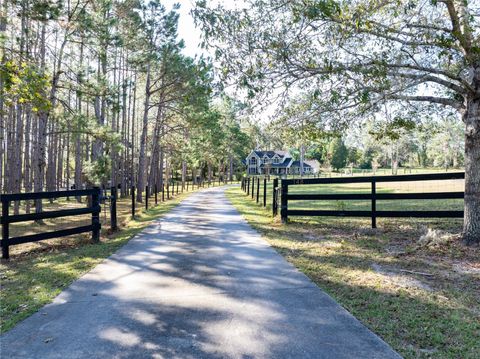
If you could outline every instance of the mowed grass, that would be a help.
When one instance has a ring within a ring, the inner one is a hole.
[[[289,224],[283,225],[271,216],[270,201],[267,209],[263,208],[238,188],[231,188],[226,193],[234,205],[277,251],[308,276],[369,328],[380,336],[405,358],[477,358],[480,351],[480,251],[478,247],[464,247],[457,236],[437,244],[423,245],[418,240],[424,232],[426,227],[457,233],[461,231],[462,220],[430,219],[378,219],[378,230],[370,229],[370,220],[360,218],[292,217]],[[434,208],[430,201],[418,201],[409,205],[419,210]],[[342,186],[332,186],[329,193],[337,193],[347,190]],[[384,191],[395,191],[391,187]]]
[[[8,330],[21,320],[29,316],[48,303],[65,288],[71,283],[114,252],[154,220],[171,210],[190,194],[185,192],[174,197],[168,201],[160,202],[155,208],[153,197],[149,200],[152,207],[147,211],[143,209],[142,204],[138,204],[135,220],[130,219],[131,203],[129,198],[118,200],[118,223],[120,227],[119,231],[111,233],[107,223],[103,223],[100,243],[95,244],[91,243],[91,234],[79,235],[20,245],[10,247],[10,260],[2,260],[0,266],[0,331],[4,332]],[[71,217],[67,220],[46,221],[45,225],[36,225],[32,222],[24,223],[15,229],[18,235],[23,235],[35,232],[46,231],[78,226],[88,222],[90,218],[79,218]],[[46,210],[66,207],[65,202],[61,201],[47,206]],[[71,202],[69,206],[78,206]]]

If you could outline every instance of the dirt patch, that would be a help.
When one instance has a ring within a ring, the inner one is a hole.
[[[325,241],[327,238],[325,236],[317,234],[311,233],[305,233],[307,234],[303,234],[301,238],[305,241]]]
[[[413,275],[419,275],[428,277],[432,275],[430,273],[416,272],[394,268],[390,268],[382,266],[374,262],[371,266],[374,271],[378,274],[382,276],[382,279],[394,285],[405,288],[412,288],[422,289],[430,292],[434,289],[429,285],[423,282],[418,279],[413,277]]]
[[[456,261],[452,263],[452,267],[453,271],[458,272],[456,273],[463,274],[476,275],[480,276],[480,264],[478,263],[472,263],[464,261]]]

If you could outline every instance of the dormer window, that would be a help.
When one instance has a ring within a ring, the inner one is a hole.
[[[268,156],[264,156],[263,161],[263,163],[268,164],[269,163],[269,159]]]
[[[273,159],[273,163],[276,164],[280,163],[279,162],[279,158],[278,157],[274,157]]]

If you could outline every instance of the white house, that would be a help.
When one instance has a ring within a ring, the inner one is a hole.
[[[300,161],[294,161],[292,157],[288,151],[268,151],[254,150],[249,153],[244,162],[246,166],[247,174],[252,175],[269,174],[300,174]],[[317,171],[310,163],[307,163],[312,161],[304,161],[304,174],[316,173]]]

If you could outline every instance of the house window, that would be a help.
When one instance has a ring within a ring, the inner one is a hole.
[[[250,165],[256,166],[257,162],[255,157],[252,157],[250,160]]]
[[[274,158],[273,161],[273,163],[278,164],[279,163],[279,159],[278,158]]]

